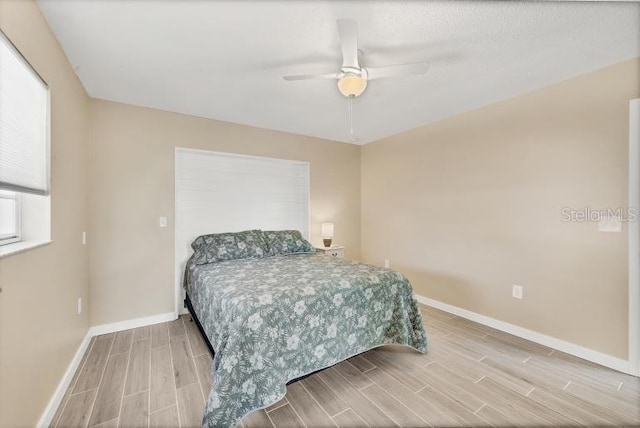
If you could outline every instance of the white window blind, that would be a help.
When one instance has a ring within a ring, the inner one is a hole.
[[[48,194],[49,176],[48,172],[49,152],[49,92],[47,86],[1,31],[0,33],[0,189],[44,195]]]

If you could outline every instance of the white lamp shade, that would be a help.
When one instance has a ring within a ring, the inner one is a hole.
[[[332,223],[323,223],[322,226],[322,238],[333,238],[334,232],[334,224]]]

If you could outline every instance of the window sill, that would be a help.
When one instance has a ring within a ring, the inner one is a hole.
[[[0,246],[0,258],[6,257],[33,249],[39,247],[50,244],[53,240],[32,240],[28,241],[21,241],[13,243]]]

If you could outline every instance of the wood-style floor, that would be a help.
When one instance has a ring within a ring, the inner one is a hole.
[[[423,312],[429,343],[429,352],[423,356],[404,347],[384,347],[369,351],[290,385],[285,398],[269,408],[252,413],[242,420],[243,427],[292,427],[431,426],[436,427],[471,426],[640,426],[640,380],[423,305]],[[197,427],[201,425],[204,404],[211,385],[210,370],[211,359],[195,324],[184,316],[176,321],[95,337],[92,342],[54,418],[52,427]]]

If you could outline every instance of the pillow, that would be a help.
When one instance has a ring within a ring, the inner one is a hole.
[[[309,242],[304,239],[299,231],[295,230],[284,230],[280,231],[262,231],[267,247],[269,256],[282,255],[298,253],[314,253],[316,250]]]
[[[214,240],[218,240],[226,238],[231,242],[233,233],[221,233],[215,234],[202,235],[196,238],[191,244],[192,249],[197,252],[207,246],[214,242]]]
[[[254,258],[263,258],[267,253],[267,248],[262,234],[260,230],[249,230],[244,232],[213,234],[200,236],[191,244],[194,251],[194,263],[199,265],[228,260]]]

